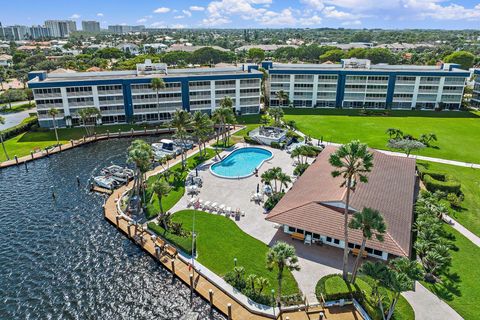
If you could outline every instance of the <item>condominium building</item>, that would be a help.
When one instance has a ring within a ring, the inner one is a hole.
[[[4,27],[0,22],[0,40],[13,41],[19,41],[28,39],[29,27],[21,25],[7,26]]]
[[[123,34],[133,32],[140,32],[145,30],[145,26],[143,25],[130,26],[128,25],[109,25],[108,27],[108,31],[112,33],[119,34]]]
[[[166,65],[160,63],[154,64],[147,60],[144,64],[138,64],[136,71],[83,72],[69,73],[47,73],[43,71],[30,72],[28,86],[33,89],[40,125],[44,127],[53,127],[53,122],[47,111],[53,107],[61,111],[56,118],[59,126],[74,126],[79,125],[78,111],[83,108],[94,107],[102,113],[98,120],[102,123],[149,122],[169,121],[173,112],[177,109],[184,109],[191,112],[199,111],[209,114],[219,107],[221,99],[227,96],[232,98],[234,108],[238,114],[254,114],[259,112],[260,100],[260,92],[262,73],[255,69],[256,66],[244,65],[239,67],[215,68],[168,69]],[[159,109],[157,105],[156,91],[150,87],[152,78],[162,78],[167,86],[159,91]]]
[[[29,34],[32,39],[42,39],[49,38],[51,37],[50,33],[50,29],[44,26],[36,25],[38,26],[33,26],[29,28]]]
[[[475,71],[474,69],[474,75],[475,79],[474,82],[473,93],[471,101],[471,106],[478,108],[480,108],[480,69],[476,69]]]
[[[454,64],[445,64],[438,66],[393,65],[382,64],[372,65],[368,59],[343,59],[341,64],[280,64],[269,62],[262,63],[262,67],[269,71],[269,97],[271,106],[277,106],[282,102],[284,106],[290,104],[295,107],[342,108],[378,108],[401,109],[443,109],[456,110],[460,109],[464,88],[469,72],[460,69]],[[288,96],[289,103],[279,100],[277,95],[278,91],[284,91]]]
[[[47,20],[46,22],[45,20],[45,25],[50,31],[50,33],[51,37],[60,38],[64,38],[68,37],[71,33],[77,31],[76,22],[72,20]]]
[[[101,31],[100,27],[100,23],[97,21],[82,21],[82,30],[86,32],[97,33],[98,33]]]

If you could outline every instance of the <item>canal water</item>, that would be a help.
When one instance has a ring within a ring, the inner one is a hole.
[[[200,314],[200,319],[210,318],[208,303],[196,295],[191,308],[189,288],[178,280],[172,281],[171,275],[149,256],[106,221],[102,213],[103,196],[89,193],[87,183],[93,174],[98,174],[101,168],[113,163],[125,166],[127,149],[131,139],[113,139],[84,146],[28,164],[28,173],[23,165],[0,170],[0,319],[181,319],[183,315],[191,310]],[[211,319],[224,319],[215,311]],[[77,186],[76,176],[80,177],[81,185]]]

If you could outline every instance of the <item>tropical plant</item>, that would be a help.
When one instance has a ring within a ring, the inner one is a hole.
[[[334,152],[330,155],[329,162],[336,169],[330,173],[333,177],[337,177],[341,176],[344,179],[340,186],[346,188],[346,192],[344,214],[344,239],[343,270],[343,280],[348,281],[348,232],[348,219],[350,199],[350,195],[351,191],[355,186],[358,180],[363,183],[367,183],[368,179],[366,174],[371,171],[373,164],[373,154],[368,151],[368,146],[356,140],[341,146]]]
[[[99,110],[97,108],[93,107],[89,107],[87,108],[79,109],[78,114],[80,122],[84,128],[87,136],[91,135],[91,133],[88,127],[92,122],[93,127],[95,126],[97,121],[97,117],[101,115]]]
[[[50,109],[49,109],[48,113],[52,118],[55,134],[57,145],[59,144],[59,140],[57,128],[56,121],[56,117],[59,113],[58,109],[52,108]]]
[[[234,124],[236,121],[235,115],[233,111],[233,102],[230,97],[226,96],[221,101],[219,107],[215,110],[213,114],[213,118],[216,124],[220,125],[220,135],[223,141],[223,145],[226,146],[228,145],[230,135],[229,134],[229,128],[230,124]],[[217,136],[217,145],[218,143],[218,134]],[[228,130],[226,129],[228,125]]]
[[[155,181],[152,186],[152,190],[153,192],[152,197],[150,201],[151,203],[153,200],[153,196],[156,195],[158,199],[159,203],[160,211],[160,215],[161,217],[164,213],[163,206],[162,202],[163,198],[167,196],[171,190],[172,189],[168,182],[162,179]],[[164,227],[166,229],[167,229],[165,225]]]
[[[144,183],[144,176],[146,172],[150,169],[153,156],[153,152],[151,146],[143,140],[137,140],[139,139],[133,141],[128,149],[128,153],[127,162],[135,164],[135,174],[133,188],[132,187],[133,192],[137,197],[137,209],[138,211],[141,202],[139,201],[140,197],[141,191],[145,192]],[[145,195],[143,197],[145,200]]]
[[[246,279],[247,284],[249,285],[251,290],[254,291],[255,291],[255,285],[257,277],[257,275],[253,274],[249,274]]]
[[[414,140],[406,139],[400,139],[398,140],[390,139],[387,145],[389,148],[396,149],[400,150],[405,153],[408,158],[411,153],[413,151],[420,150],[426,147],[422,142]]]
[[[388,134],[390,139],[396,139],[394,140],[401,139],[403,136],[403,132],[399,129],[393,128],[389,128],[386,130],[386,134]]]
[[[160,121],[160,111],[159,92],[160,90],[165,88],[166,86],[164,80],[161,78],[152,78],[150,85],[152,89],[156,91],[156,98],[158,121]]]
[[[282,123],[282,119],[284,116],[284,112],[282,108],[278,107],[271,107],[270,109],[269,107],[268,113],[274,120],[274,126],[279,127],[281,127]]]
[[[263,183],[271,185],[272,180],[274,183],[273,187],[274,187],[273,193],[277,193],[282,190],[277,189],[283,186],[287,187],[288,185],[291,181],[290,177],[284,173],[280,167],[275,167],[265,171],[261,176],[262,181]]]
[[[432,141],[437,141],[437,137],[435,133],[429,133],[427,134],[423,134],[419,137],[419,141],[423,143],[424,145],[429,146]]]
[[[267,114],[263,114],[265,115],[262,115],[260,119],[260,123],[263,125],[268,125],[270,123],[271,119],[271,117]]]
[[[0,142],[1,142],[4,153],[7,160],[10,160],[9,156],[6,149],[3,138],[3,133],[4,132],[0,131]],[[5,118],[1,116],[0,117],[0,125],[6,124],[5,123]]]
[[[299,164],[306,164],[307,162],[307,158],[311,158],[315,157],[323,150],[318,147],[307,145],[302,145],[292,150],[290,154],[291,158],[297,158]]]
[[[185,110],[181,109],[177,109],[173,115],[170,125],[175,129],[175,137],[180,140],[182,146],[181,151],[181,155],[182,169],[186,168],[185,167],[186,154],[186,150],[185,146],[187,142],[188,134],[188,130],[191,129],[192,122],[192,118],[190,113]]]
[[[203,113],[199,111],[197,111],[193,114],[192,121],[193,135],[199,147],[199,154],[203,156],[206,152],[206,148],[201,149],[207,141],[210,136],[213,132],[213,123],[207,114]]]
[[[279,101],[279,105],[282,107],[284,102],[287,102],[288,104],[289,98],[289,94],[282,90],[279,90],[276,94],[276,96]]]
[[[278,241],[274,246],[270,248],[266,255],[266,261],[267,269],[271,271],[272,270],[277,269],[277,280],[278,282],[277,301],[280,301],[282,293],[282,287],[283,273],[285,269],[290,270],[288,271],[300,270],[300,268],[294,247],[284,242]]]
[[[375,283],[373,295],[376,299],[380,311],[384,320],[390,320],[394,314],[395,308],[401,293],[405,291],[412,290],[415,281],[421,279],[421,272],[418,267],[417,263],[406,258],[397,258],[388,262],[388,265],[378,261],[374,262],[369,261],[363,264],[360,270],[362,273],[374,279]],[[393,292],[393,296],[385,313],[383,304],[383,300],[387,298],[378,289],[380,284]]]
[[[385,237],[383,235],[386,231],[386,225],[383,217],[380,212],[374,209],[369,208],[365,208],[360,212],[355,213],[352,219],[349,224],[350,229],[356,229],[361,230],[362,234],[362,242],[361,246],[360,251],[356,259],[353,269],[350,282],[353,284],[355,283],[357,272],[360,265],[360,260],[363,255],[364,250],[365,252],[366,241],[371,239],[374,235],[378,241],[383,242]]]
[[[261,66],[258,70],[263,73],[262,74],[261,85],[262,100],[264,104],[264,108],[267,109],[268,109],[269,105],[269,100],[268,91],[266,86],[267,82],[269,76],[267,71],[263,68]]]
[[[255,283],[257,290],[257,291],[260,295],[264,289],[270,285],[270,283],[268,279],[263,277],[258,277],[255,279]]]

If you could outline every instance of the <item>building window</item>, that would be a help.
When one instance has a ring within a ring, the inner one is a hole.
[[[289,226],[288,228],[289,232],[296,232],[296,228],[292,227]]]
[[[340,245],[340,240],[336,239],[333,239],[333,242],[338,245],[339,243]]]

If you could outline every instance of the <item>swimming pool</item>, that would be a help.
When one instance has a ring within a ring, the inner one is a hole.
[[[225,178],[244,178],[253,175],[255,170],[256,169],[260,168],[264,161],[270,160],[273,156],[272,152],[262,148],[254,147],[246,147],[234,151],[227,156],[222,160],[211,165],[210,168],[211,173],[218,177]]]

